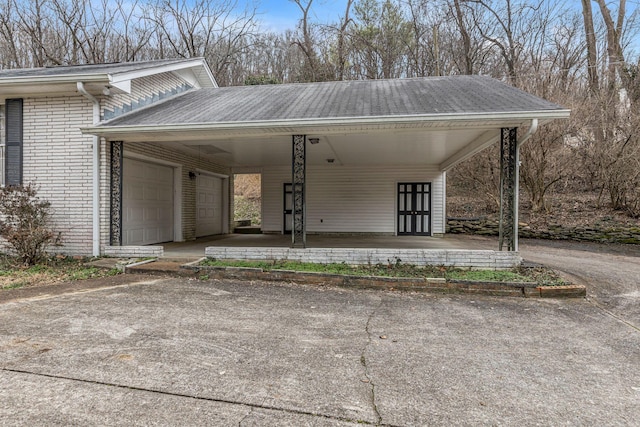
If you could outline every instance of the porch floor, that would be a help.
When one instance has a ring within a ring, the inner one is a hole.
[[[372,248],[395,249],[430,249],[497,250],[498,244],[497,238],[489,240],[467,235],[447,235],[443,237],[405,236],[339,236],[307,235],[307,248]],[[262,234],[257,235],[237,234],[229,234],[204,237],[188,242],[173,242],[163,244],[165,258],[176,258],[199,257],[204,256],[206,247],[252,247],[289,248],[291,243],[291,235],[284,235]]]

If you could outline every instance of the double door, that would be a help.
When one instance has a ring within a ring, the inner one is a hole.
[[[431,235],[431,221],[430,217],[431,203],[431,183],[398,183],[398,192],[397,235],[406,235],[427,236]]]

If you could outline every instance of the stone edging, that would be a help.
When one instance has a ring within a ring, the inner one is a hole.
[[[574,227],[564,227],[561,225],[549,225],[548,230],[536,230],[531,228],[525,224],[520,224],[519,236],[525,238],[534,238],[552,240],[568,240],[609,243],[640,244],[640,227],[611,226],[596,224],[588,228]],[[497,220],[492,220],[485,218],[447,218],[446,233],[453,234],[470,234],[490,236],[497,236],[499,225]]]
[[[230,267],[199,266],[193,264],[180,266],[180,275],[208,274],[209,278],[272,281],[288,281],[301,284],[318,285],[329,285],[341,287],[361,289],[375,289],[426,292],[475,294],[498,296],[508,296],[534,298],[577,298],[586,296],[586,287],[578,285],[540,287],[531,282],[489,282],[454,280],[447,280],[443,278],[418,278],[345,275],[313,272],[299,272],[287,270],[273,270],[265,271],[259,268]],[[138,272],[131,268],[130,272]]]

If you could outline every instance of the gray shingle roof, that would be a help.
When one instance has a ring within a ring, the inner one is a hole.
[[[409,116],[455,114],[486,114],[512,112],[567,111],[562,107],[487,77],[477,76],[454,76],[385,80],[347,81],[315,83],[231,87],[195,90],[171,99],[109,121],[103,127],[242,122],[257,122],[285,120]]]
[[[184,59],[167,59],[163,60],[158,60],[134,62],[122,63],[100,64],[75,65],[38,68],[12,69],[0,70],[0,78],[17,78],[22,77],[26,78],[33,77],[60,76],[69,75],[112,74],[123,73],[134,71],[139,71],[165,65],[177,63],[184,61]]]

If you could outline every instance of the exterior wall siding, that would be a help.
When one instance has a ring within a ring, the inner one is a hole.
[[[186,82],[178,76],[170,72],[139,78],[131,81],[131,94],[119,93],[108,96],[101,97],[101,116],[104,117],[106,111],[113,111],[126,105],[134,104],[144,99],[151,98],[155,95],[183,86]]]
[[[433,234],[443,234],[445,228],[444,173],[434,168],[409,166],[370,166],[364,167],[332,166],[317,166],[311,165],[307,167],[306,188],[306,228],[308,233],[375,233],[394,234],[396,230],[397,214],[396,210],[397,182],[431,182],[431,192],[432,208],[431,229]],[[291,170],[287,167],[264,167],[262,173],[262,231],[268,233],[278,233],[282,232],[283,210],[283,183],[291,181]]]
[[[149,161],[157,160],[171,162],[181,166],[182,204],[182,235],[184,240],[195,240],[196,210],[196,181],[189,178],[189,171],[201,170],[229,176],[228,185],[224,190],[232,194],[233,182],[230,169],[207,160],[196,157],[159,144],[149,143],[130,143],[125,141],[123,145],[125,154],[132,153],[144,156]],[[103,211],[101,229],[101,247],[109,246],[109,238],[110,226],[109,217],[110,195],[108,185],[102,192],[102,206],[107,207]],[[103,176],[106,175],[106,182],[109,182],[110,149],[108,142],[103,151],[103,157],[106,161]],[[230,202],[229,221],[229,229],[233,229],[233,206]]]
[[[24,171],[23,184],[34,183],[39,187],[39,196],[51,202],[53,214],[52,220],[55,230],[61,232],[64,246],[56,250],[69,254],[92,254],[92,137],[81,133],[80,128],[92,123],[92,104],[81,96],[70,97],[24,98]]]
[[[39,196],[51,202],[53,214],[52,219],[55,230],[62,232],[63,246],[54,250],[71,255],[90,255],[92,251],[93,229],[92,198],[93,194],[92,173],[93,153],[92,148],[93,136],[81,134],[80,128],[93,124],[93,108],[91,102],[80,95],[50,97],[24,98],[24,168],[23,183],[35,183],[39,188]],[[229,169],[166,147],[141,143],[124,143],[125,150],[150,157],[182,164],[182,194],[183,238],[187,240],[195,238],[195,182],[189,179],[188,172],[197,168],[215,173],[231,175]],[[100,97],[102,114],[107,109],[113,109],[146,97],[183,85],[184,81],[172,73],[163,74],[137,79],[132,82],[132,93]],[[100,225],[101,251],[109,246],[110,228],[110,144],[102,139],[100,146],[100,186],[101,196],[100,205],[101,221]],[[233,211],[232,200],[230,200],[230,229],[232,229]],[[231,192],[233,180],[231,176],[228,181]]]

